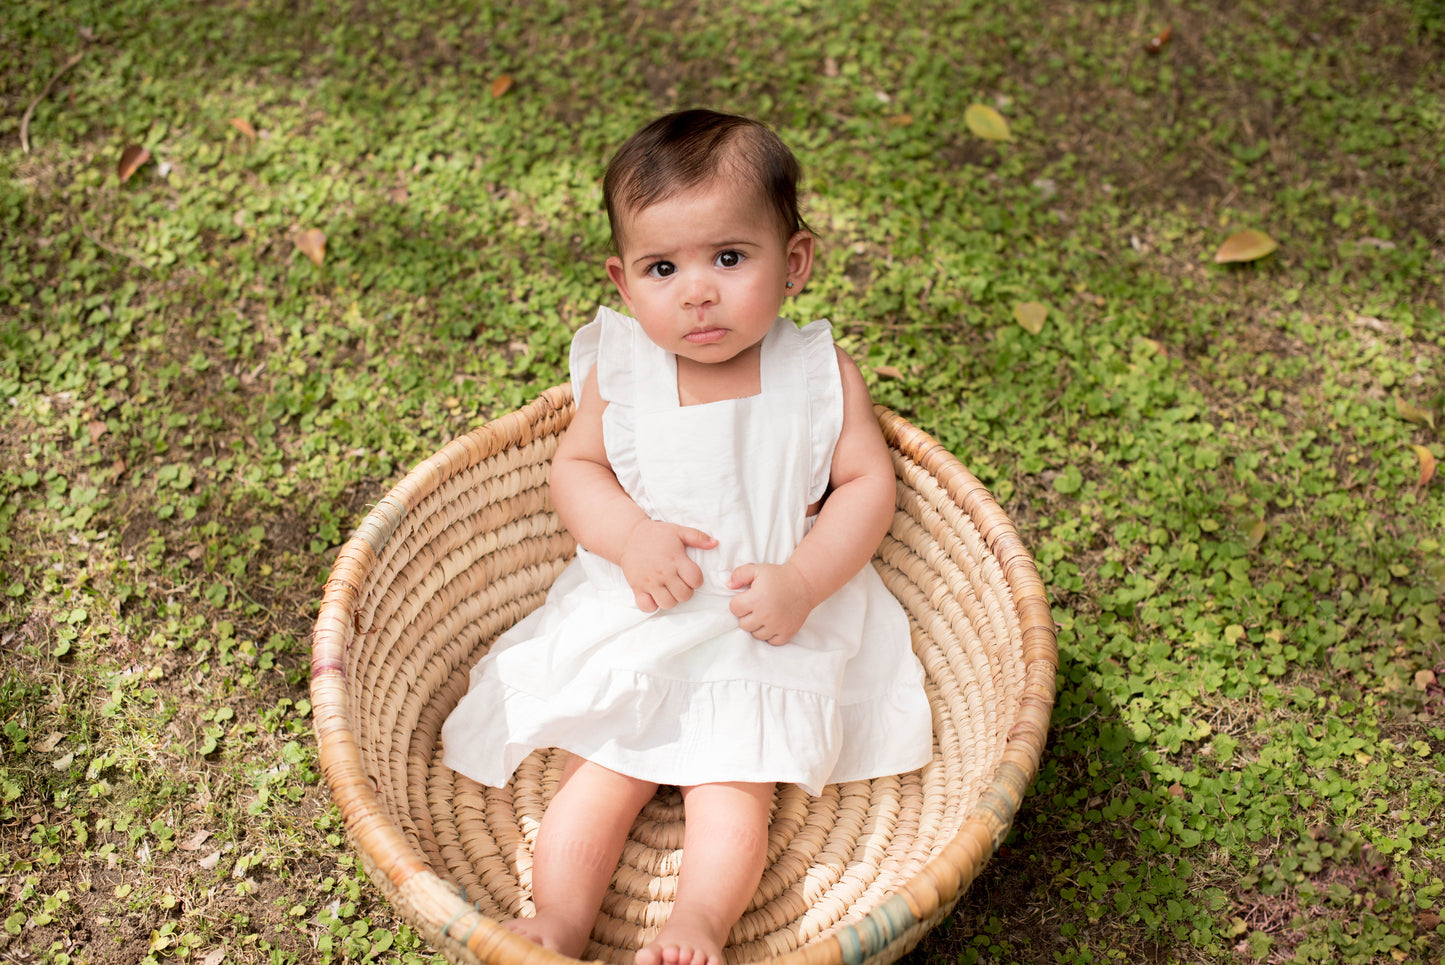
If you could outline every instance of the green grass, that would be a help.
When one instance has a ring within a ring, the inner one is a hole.
[[[309,627],[333,551],[392,481],[445,441],[562,379],[569,336],[609,294],[598,180],[610,150],[656,112],[699,103],[764,117],[795,147],[808,173],[808,219],[821,233],[820,264],[796,314],[833,318],[880,400],[937,436],[995,490],[1040,563],[1061,628],[1060,691],[1042,771],[1002,852],[911,962],[1437,962],[1442,957],[1445,505],[1440,478],[1421,486],[1418,446],[1445,460],[1444,287],[1445,18],[1437,4],[834,3],[608,4],[89,3],[18,1],[0,21],[0,530],[0,895],[0,958],[67,963],[411,961],[431,954],[359,872],[317,772],[307,690]],[[1212,252],[1238,226],[1268,231],[1280,250],[1253,264],[1216,266]],[[975,101],[1000,110],[1015,140],[979,141],[961,119]],[[316,226],[328,236],[323,268],[294,251],[295,234]],[[1042,332],[1031,336],[1011,316],[1024,300],[1050,306]],[[115,166],[129,143],[152,157],[124,184]],[[1143,46],[1167,24],[1173,37],[1156,57]]]

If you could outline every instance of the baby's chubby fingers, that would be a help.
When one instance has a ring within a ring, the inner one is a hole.
[[[716,539],[698,529],[690,527],[678,526],[677,531],[679,536],[685,545],[692,548],[707,549],[715,548],[718,544]]]
[[[684,602],[692,598],[695,589],[702,584],[702,574],[699,568],[692,566],[697,572],[694,580],[685,569],[680,567],[678,574],[667,582],[667,591],[672,597],[673,605]]]
[[[739,627],[758,639],[777,646],[788,642],[803,624],[812,608],[807,599],[807,585],[790,565],[745,564],[736,568],[730,576],[728,587],[739,591],[729,603],[730,612],[739,620]]]
[[[780,647],[790,642],[795,634],[786,632],[775,632],[770,629],[766,629],[754,634],[754,636],[774,647]]]
[[[756,636],[762,625],[762,619],[754,612],[745,610],[745,612],[733,614],[738,617],[738,624],[739,628],[750,634]]]
[[[728,589],[739,590],[751,585],[756,575],[756,564],[744,564],[735,568],[730,575]]]
[[[644,520],[632,529],[619,561],[624,577],[633,590],[638,607],[644,612],[669,609],[692,596],[694,590],[702,586],[704,577],[701,567],[686,554],[689,547],[705,549],[716,547],[717,542],[713,537],[695,528],[651,520]]]
[[[754,615],[754,606],[746,593],[741,593],[732,597],[729,603],[729,609],[733,616],[738,617],[739,626],[750,632],[761,622]],[[733,589],[738,589],[738,587],[729,585]]]
[[[690,599],[693,590],[701,587],[704,581],[704,575],[700,566],[690,557],[685,556],[679,561],[678,575],[687,588],[685,594],[678,597],[679,601]],[[711,549],[717,547],[717,540],[697,529],[688,527],[678,527],[683,544],[687,547],[703,549]]]
[[[686,595],[679,599],[685,599],[691,596],[692,591],[702,586],[704,582],[704,575],[700,566],[689,558],[684,557],[679,563],[677,571],[678,582],[686,589]]]

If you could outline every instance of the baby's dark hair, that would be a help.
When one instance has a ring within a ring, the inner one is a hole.
[[[639,130],[620,147],[607,166],[603,189],[614,249],[620,250],[619,217],[625,211],[639,211],[725,174],[753,183],[776,216],[785,238],[800,230],[810,230],[800,215],[797,194],[802,169],[791,151],[770,128],[749,118],[701,109],[691,109],[664,115]]]

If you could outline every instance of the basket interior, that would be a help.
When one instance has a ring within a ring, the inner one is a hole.
[[[438,879],[456,886],[483,916],[498,921],[530,913],[531,852],[542,813],[558,785],[564,754],[539,750],[521,765],[507,788],[484,788],[441,765],[440,726],[467,688],[469,670],[499,633],[538,606],[575,547],[547,500],[548,464],[571,411],[563,405],[552,418],[534,419],[501,451],[486,437],[420,468],[378,505],[353,541],[365,543],[347,601],[352,632],[345,656],[347,716],[361,764],[383,816]],[[824,938],[868,915],[941,855],[994,778],[1027,692],[1023,624],[1005,573],[970,514],[890,436],[898,481],[896,518],[872,563],[909,614],[913,646],[925,668],[934,729],[933,760],[919,772],[830,786],[817,798],[785,783],[775,793],[766,872],[750,908],[734,928],[726,954],[730,963],[776,958]],[[662,925],[675,890],[682,837],[681,795],[674,789],[662,789],[636,821],[593,933],[587,957],[624,963]],[[933,922],[951,910],[956,893],[932,913]],[[380,882],[396,902],[395,882]],[[979,869],[961,869],[965,885]],[[367,843],[353,832],[364,859]],[[429,935],[437,924],[417,921]]]

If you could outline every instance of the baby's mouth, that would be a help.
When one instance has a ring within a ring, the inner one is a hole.
[[[689,332],[683,339],[693,344],[708,344],[722,339],[727,333],[726,329],[715,327],[708,327]]]

